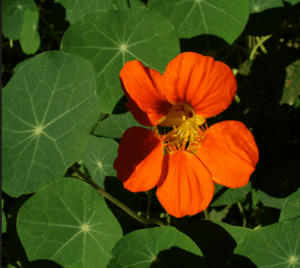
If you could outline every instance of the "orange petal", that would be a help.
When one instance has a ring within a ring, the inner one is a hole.
[[[237,83],[234,75],[229,66],[224,63],[216,61],[211,57],[204,56],[193,52],[185,52],[178,56],[169,63],[163,76],[164,93],[167,99],[173,104],[177,104],[185,101],[191,105],[197,114],[204,118],[208,118],[217,115],[226,109],[231,103],[236,93],[237,87]]]
[[[252,134],[243,123],[236,121],[223,121],[225,122],[218,123],[210,127],[206,133],[205,139],[198,150],[197,155],[209,170],[211,173],[215,182],[230,188],[244,187],[249,182],[249,178],[252,172],[253,172],[258,161],[258,149]]]
[[[163,158],[163,147],[161,142],[155,134],[150,130],[140,127],[132,127],[125,131],[121,140],[118,150],[118,156],[114,163],[114,167],[117,171],[117,176],[123,183],[125,188],[133,192],[147,191],[155,187],[160,178],[161,174]]]
[[[158,184],[158,189],[156,193],[159,200],[162,205],[169,214],[179,218],[188,215],[194,215],[206,209],[211,201],[214,193],[214,186],[211,174],[210,173],[197,157],[187,152],[178,151],[171,155],[171,154],[164,156],[169,158],[168,165],[168,169],[165,173],[165,177],[160,180]]]
[[[120,77],[122,82],[122,86],[125,93],[129,101],[127,105],[133,115],[139,123],[149,126],[150,125],[156,125],[156,122],[167,112],[171,105],[167,100],[162,92],[162,75],[158,72],[152,69],[143,66],[142,62],[135,60],[125,63],[120,73]]]

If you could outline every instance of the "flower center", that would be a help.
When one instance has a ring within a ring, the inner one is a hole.
[[[183,150],[191,153],[196,155],[198,148],[205,137],[206,128],[199,126],[205,124],[207,128],[206,120],[201,117],[196,115],[193,108],[189,104],[185,103],[180,104],[172,107],[169,113],[165,116],[161,122],[160,126],[173,126],[173,130],[168,133],[163,135],[162,139],[163,145],[167,153],[173,153],[178,150]]]

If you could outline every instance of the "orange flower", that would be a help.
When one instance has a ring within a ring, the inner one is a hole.
[[[227,121],[219,123],[207,128],[206,119],[222,112],[229,106],[235,95],[237,87],[235,76],[227,65],[196,53],[188,52],[181,54],[169,63],[163,75],[152,69],[143,66],[141,62],[135,60],[126,63],[120,73],[121,80],[123,89],[128,99],[127,106],[137,121],[146,126],[153,126],[152,130],[139,127],[128,128],[122,138],[114,165],[118,177],[123,183],[125,188],[133,192],[147,191],[157,186],[157,196],[160,202],[167,212],[176,217],[180,217],[197,214],[207,208],[212,199],[214,191],[213,181],[226,187],[235,188],[245,186],[258,161],[258,150],[253,136],[241,122],[235,121]],[[157,126],[174,127],[169,133],[160,133]]]

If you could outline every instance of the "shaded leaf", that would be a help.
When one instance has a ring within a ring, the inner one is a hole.
[[[104,188],[104,181],[106,176],[115,176],[117,175],[116,171],[113,167],[114,161],[118,154],[117,152],[118,148],[118,143],[111,139],[107,138],[100,138],[90,135],[88,139],[82,155],[84,163],[88,169],[93,181],[99,185],[100,187]]]
[[[6,226],[7,222],[6,221],[6,217],[3,211],[4,204],[4,200],[2,198],[2,233],[6,232]]]
[[[199,0],[149,0],[149,8],[160,12],[172,22],[180,38],[190,38],[202,34],[215,35],[224,39],[227,43],[232,44],[239,35],[241,34],[248,19],[249,13],[249,0],[240,1],[224,0],[220,1],[216,0],[205,1]]]
[[[20,34],[23,26],[24,18],[24,14],[26,9],[30,9],[32,11],[37,11],[37,7],[34,1],[35,0],[3,0],[2,3],[2,25],[3,35],[9,38],[9,39],[16,40],[20,38]]]
[[[181,267],[193,267],[197,262],[197,267],[206,267],[206,266],[203,260],[201,251],[190,238],[173,227],[168,226],[166,227],[158,227],[135,231],[126,235],[117,242],[112,251],[112,257],[107,268],[130,267],[138,267],[142,268],[151,267],[168,267],[172,268]]]
[[[75,0],[77,1],[71,0],[56,0],[56,3],[59,3],[66,8],[66,20],[70,22],[70,24],[72,24],[76,21],[83,15],[91,11],[95,11],[96,10],[101,11],[108,10],[111,8],[112,0]]]
[[[284,203],[281,211],[279,221],[283,221],[300,216],[300,187],[297,191],[289,196]]]

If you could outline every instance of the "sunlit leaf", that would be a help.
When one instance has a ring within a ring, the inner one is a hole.
[[[173,227],[167,226],[169,227],[158,227],[147,229],[134,231],[126,235],[117,242],[112,251],[112,257],[107,268],[136,267],[142,268],[155,267],[192,267],[196,262],[198,267],[206,267],[202,257],[203,256],[200,250],[190,238]]]
[[[82,155],[84,163],[88,169],[91,176],[94,182],[98,184],[100,187],[104,188],[104,181],[106,176],[115,176],[117,175],[116,171],[113,167],[114,160],[117,157],[118,143],[111,139],[107,138],[100,138],[90,135],[88,139]]]
[[[264,267],[278,267],[295,268],[300,266],[300,249],[299,245],[300,233],[300,218],[290,220],[286,221],[260,228],[260,229],[251,231],[237,246],[234,252],[234,254],[242,256],[249,259],[257,267],[263,268]],[[248,267],[241,264],[241,259],[237,259],[237,266],[233,267]],[[254,266],[247,266],[252,267]]]
[[[122,231],[120,226],[112,213],[108,208],[103,197],[94,189],[88,184],[77,179],[64,177],[58,181],[38,192],[27,201],[20,209],[17,220],[17,230],[22,243],[26,251],[29,260],[46,259],[54,261],[66,268],[70,267],[75,268],[96,267],[105,268],[111,256],[110,252],[116,242],[122,235]]]
[[[93,11],[97,10],[99,11],[108,10],[111,8],[112,0],[75,0],[77,1],[71,0],[56,0],[56,3],[59,3],[66,8],[66,20],[70,22],[70,24],[72,24],[76,21],[83,15],[89,12],[89,11]]]
[[[23,193],[28,193],[36,191],[57,180],[66,172],[67,168],[77,160],[82,151],[91,129],[99,117],[99,100],[96,94],[95,75],[90,62],[76,55],[70,55],[57,51],[50,51],[35,56],[20,68],[14,75],[2,92],[3,102],[2,110],[3,114],[3,135],[2,139],[3,145],[3,188],[10,196],[18,196]]]
[[[231,45],[240,34],[241,34],[248,19],[249,13],[249,1],[247,0],[240,1],[224,0],[221,1],[217,0],[211,0],[207,1],[199,0],[149,0],[149,8],[160,12],[171,21],[175,28],[180,38],[189,38],[203,34],[215,35],[223,39]]]
[[[24,16],[24,21],[20,36],[20,42],[23,52],[27,54],[32,54],[36,53],[36,52],[40,46],[40,37],[38,32],[38,28],[39,12],[37,11],[31,11],[30,9],[26,9]]]
[[[29,8],[32,11],[37,11],[37,7],[34,1],[35,0],[3,0],[2,3],[2,25],[3,35],[9,38],[10,39],[15,40],[19,39],[22,28],[23,27],[24,17],[25,10]]]
[[[97,92],[101,100],[106,100],[101,105],[101,111],[107,113],[111,113],[117,103],[124,94],[121,88],[120,83],[119,73],[125,62],[132,60],[140,60],[145,65],[157,70],[162,73],[169,61],[177,56],[180,51],[178,38],[171,23],[160,14],[154,11],[142,8],[131,8],[126,10],[114,11],[96,11],[88,13],[72,25],[65,33],[62,43],[62,50],[68,53],[80,55],[91,61],[96,72]]]
[[[285,220],[293,218],[298,217],[300,216],[300,187],[296,192],[292,194],[288,197],[283,205],[280,215],[279,221],[285,221]]]

